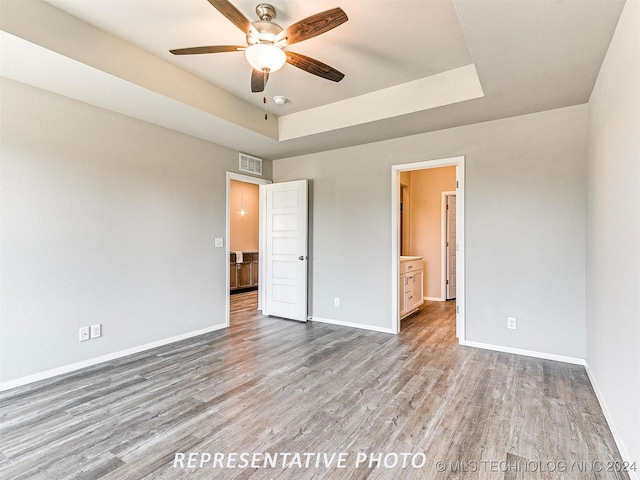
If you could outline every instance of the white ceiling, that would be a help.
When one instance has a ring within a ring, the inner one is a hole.
[[[289,65],[270,76],[266,95],[283,95],[291,101],[281,107],[269,102],[270,121],[262,120],[262,95],[249,92],[250,69],[242,53],[183,56],[170,55],[169,49],[206,45],[245,45],[244,35],[205,0],[47,0],[48,5],[35,0],[27,8],[22,0],[2,0],[2,75],[259,156],[278,158],[578,104],[587,102],[623,5],[623,0],[395,0],[323,1],[272,0],[279,14],[275,21],[283,27],[320,11],[342,6],[350,21],[324,34],[292,46],[290,50],[314,57],[342,71],[347,76],[339,83],[328,82]],[[236,7],[254,21],[256,0],[234,0]],[[86,23],[127,42],[119,42],[97,35]],[[52,6],[80,19],[84,24],[53,10]]]

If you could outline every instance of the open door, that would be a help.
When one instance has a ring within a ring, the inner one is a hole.
[[[446,300],[448,300],[456,298],[456,260],[457,250],[456,227],[456,195],[447,195],[446,200],[446,257]]]
[[[308,192],[307,180],[294,181],[260,186],[265,200],[265,222],[264,303],[263,314],[301,321],[307,321],[307,272]]]

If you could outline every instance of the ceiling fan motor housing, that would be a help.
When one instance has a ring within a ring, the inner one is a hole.
[[[252,24],[259,34],[257,35],[249,33],[246,38],[248,45],[251,45],[259,43],[266,43],[273,44],[275,37],[284,29],[276,24],[269,21],[260,20],[252,23]]]

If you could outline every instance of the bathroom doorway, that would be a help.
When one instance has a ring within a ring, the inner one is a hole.
[[[261,264],[262,260],[260,255],[262,238],[261,231],[261,202],[259,190],[259,186],[272,182],[254,177],[227,172],[227,193],[226,260],[228,264],[226,285],[227,299],[227,325],[229,325],[231,314],[240,314],[245,311],[254,314],[261,304]]]
[[[392,218],[394,230],[398,234],[392,236],[392,267],[393,277],[392,288],[394,311],[394,328],[399,333],[405,319],[438,302],[437,308],[446,305],[456,313],[455,328],[457,337],[462,341],[464,334],[464,156],[455,158],[421,162],[394,166],[392,170]]]

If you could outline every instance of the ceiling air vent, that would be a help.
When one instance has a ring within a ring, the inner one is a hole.
[[[239,153],[239,170],[242,172],[251,173],[257,175],[262,175],[262,159],[251,156],[243,153]]]

